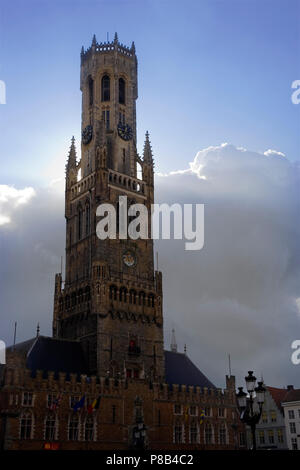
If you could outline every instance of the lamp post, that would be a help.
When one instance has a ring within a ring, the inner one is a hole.
[[[253,371],[248,371],[248,376],[245,377],[246,386],[248,394],[243,391],[243,387],[238,388],[239,392],[236,395],[240,412],[240,417],[241,421],[250,426],[252,436],[253,446],[252,448],[255,452],[256,448],[256,427],[261,417],[264,400],[264,395],[266,390],[263,386],[263,382],[258,382],[258,386],[255,388],[256,382],[256,378],[253,374]]]

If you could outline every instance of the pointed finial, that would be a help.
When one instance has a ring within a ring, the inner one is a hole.
[[[173,327],[172,331],[171,346],[170,344],[171,348],[172,353],[173,352],[177,352],[177,345],[175,335],[175,331]]]
[[[152,150],[149,138],[149,133],[150,132],[146,131],[145,138],[144,149],[143,154],[143,158],[144,162],[150,165],[154,164],[153,163],[153,159]]]
[[[37,325],[37,331],[36,336],[39,337],[40,331],[40,327],[38,322]]]
[[[81,55],[84,55],[84,47],[82,45],[81,51]]]
[[[132,53],[135,53],[135,44],[133,40],[132,42],[131,49]]]
[[[76,151],[75,142],[75,138],[73,135],[71,139],[71,144],[68,157],[67,164],[67,170],[71,168],[76,168]]]
[[[93,46],[96,46],[97,42],[95,33],[93,36],[92,43]]]
[[[114,42],[117,43],[118,43],[118,35],[116,31],[114,37]]]

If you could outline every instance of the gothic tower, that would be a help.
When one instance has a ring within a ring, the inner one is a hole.
[[[119,196],[126,196],[128,205],[138,203],[147,206],[149,216],[148,225],[151,234],[151,205],[154,201],[154,175],[152,149],[147,131],[142,159],[137,153],[136,138],[137,62],[134,43],[129,48],[119,43],[117,33],[113,42],[97,43],[95,36],[89,49],[81,51],[82,130],[81,151],[81,160],[77,162],[75,142],[72,138],[66,169],[65,204],[66,232],[66,263],[64,284],[61,273],[56,275],[54,300],[53,337],[78,340],[82,343],[87,359],[90,372],[101,376],[143,378],[164,380],[163,320],[162,305],[162,272],[154,271],[153,252],[153,243],[151,239],[124,239],[117,233],[116,239],[99,240],[96,233],[98,218],[96,212],[98,205],[105,203],[111,203],[119,214]]]

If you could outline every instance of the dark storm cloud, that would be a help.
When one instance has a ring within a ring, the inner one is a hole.
[[[205,203],[205,242],[202,251],[184,251],[184,241],[157,241],[156,246],[159,252],[159,268],[163,271],[165,326],[165,343],[169,347],[171,327],[175,326],[179,350],[187,343],[188,354],[209,377],[219,385],[224,385],[224,376],[227,371],[227,353],[231,354],[233,371],[240,379],[251,368],[271,385],[280,386],[295,382],[297,386],[300,367],[291,364],[291,341],[300,338],[300,318],[296,299],[300,297],[299,208],[299,166],[290,163],[282,154],[270,150],[263,155],[226,144],[199,151],[188,170],[156,178],[156,202]],[[13,335],[13,321],[17,319],[19,341],[35,334],[36,323],[40,321],[42,334],[51,334],[54,274],[60,269],[60,257],[64,251],[63,189],[57,190],[52,189],[36,190],[36,196],[17,208],[12,205],[1,212],[12,221],[1,225],[1,338],[10,343]]]

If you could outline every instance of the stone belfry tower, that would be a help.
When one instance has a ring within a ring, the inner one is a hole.
[[[81,151],[81,161],[77,161],[74,137],[72,141],[66,167],[65,213],[66,223],[66,263],[64,284],[61,273],[56,275],[54,302],[53,335],[58,338],[78,340],[82,343],[88,363],[90,373],[101,376],[126,377],[135,379],[164,380],[164,370],[162,291],[162,277],[160,272],[154,271],[153,252],[153,240],[149,239],[119,239],[118,232],[116,239],[100,240],[96,234],[97,217],[96,208],[103,203],[113,204],[118,214],[119,196],[126,196],[128,205],[135,203],[143,204],[148,208],[149,220],[149,235],[151,231],[150,205],[154,202],[153,159],[149,136],[147,131],[142,159],[137,153],[136,138],[137,62],[134,43],[129,48],[119,43],[117,33],[113,42],[97,43],[95,36],[89,49],[81,51],[82,130]]]

